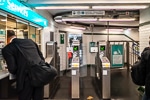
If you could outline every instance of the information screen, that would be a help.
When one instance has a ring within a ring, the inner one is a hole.
[[[100,46],[100,50],[103,51],[105,51],[105,46]]]

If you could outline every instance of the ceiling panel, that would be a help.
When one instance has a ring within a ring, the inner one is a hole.
[[[108,16],[112,18],[118,18],[121,17],[122,16],[127,18],[131,17],[132,18],[136,18],[136,20],[131,22],[119,21],[118,23],[117,21],[109,22],[109,25],[113,27],[120,27],[118,26],[125,27],[129,27],[138,28],[139,24],[139,13],[140,8],[135,10],[131,9],[126,10],[124,9],[115,9],[112,7],[117,6],[122,6],[120,5],[127,6],[127,5],[134,6],[140,6],[138,7],[144,6],[142,5],[149,6],[150,4],[150,0],[27,0],[29,1],[24,3],[31,7],[39,7],[43,6],[45,7],[52,6],[56,6],[56,8],[60,7],[61,6],[75,6],[74,8],[78,8],[76,6],[89,6],[90,9],[85,9],[88,10],[95,10],[90,8],[94,6],[110,6],[110,9],[105,10],[105,9],[102,10],[106,11],[113,12],[106,15],[102,17],[108,17]],[[71,12],[75,10],[75,9],[41,9],[43,10],[41,11],[46,10],[51,13],[51,14],[54,18],[58,16],[68,17],[74,17],[71,14]],[[106,22],[94,21],[96,22],[84,22],[68,21],[64,22],[64,21],[58,24],[67,24],[71,25],[73,24],[89,26],[90,24],[94,24],[96,26],[103,27],[101,26],[107,25]],[[118,14],[114,17],[115,13],[120,11],[125,12],[132,12],[132,14],[126,15],[128,16],[122,15],[117,13]],[[85,17],[83,16],[75,16],[78,18]],[[78,10],[86,10],[84,9],[77,9]],[[96,10],[100,10],[102,9],[94,9]],[[95,17],[95,15],[92,16]],[[119,14],[119,17],[118,16]]]

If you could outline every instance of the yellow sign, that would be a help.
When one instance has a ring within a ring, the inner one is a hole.
[[[79,63],[72,63],[72,67],[79,67]]]

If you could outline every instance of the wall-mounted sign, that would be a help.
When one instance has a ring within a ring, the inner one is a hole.
[[[64,44],[64,34],[60,34],[60,44]]]
[[[17,16],[29,21],[34,23],[40,26],[44,27],[48,26],[48,20],[43,17],[35,12],[29,8],[25,6],[16,0],[0,0],[0,10],[3,10]]]
[[[94,53],[96,48],[94,48],[96,43],[94,42],[89,42],[89,52],[92,53],[94,49]]]

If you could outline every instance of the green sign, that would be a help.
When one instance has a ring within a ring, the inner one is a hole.
[[[78,46],[74,46],[73,49],[73,51],[78,51]]]
[[[105,51],[105,46],[101,45],[100,48],[101,51]]]
[[[60,44],[64,44],[64,34],[60,34]]]
[[[111,67],[123,67],[124,63],[123,58],[124,51],[123,53],[123,45],[112,45],[111,48]]]

